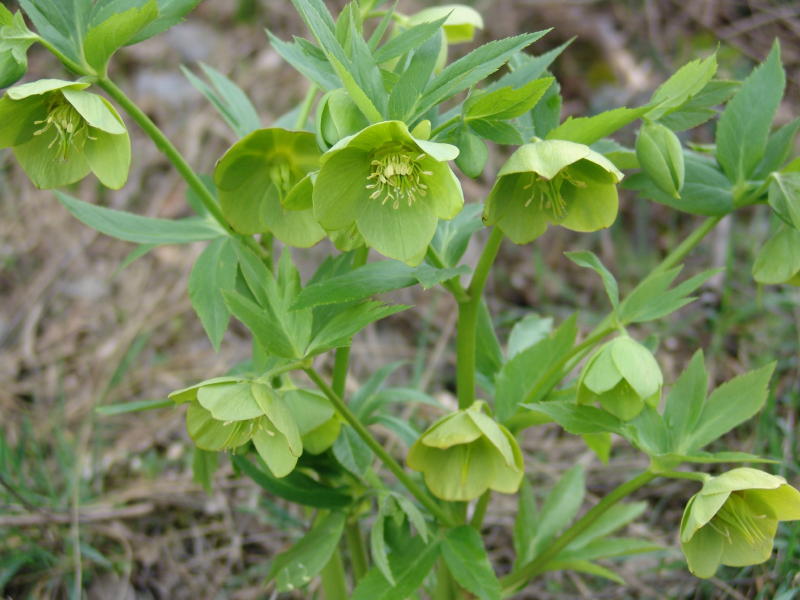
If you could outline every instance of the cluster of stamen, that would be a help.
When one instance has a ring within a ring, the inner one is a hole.
[[[370,198],[374,200],[381,200],[381,204],[390,203],[393,209],[398,209],[401,202],[406,202],[409,207],[413,205],[417,199],[427,196],[428,186],[422,180],[423,176],[433,176],[432,172],[423,169],[420,163],[426,154],[412,155],[404,148],[392,148],[387,151],[376,153],[375,157],[370,164],[370,174],[367,178],[366,189],[371,190]]]
[[[87,139],[94,139],[89,134],[89,127],[86,121],[70,103],[59,94],[50,103],[46,118],[35,122],[35,124],[44,126],[34,132],[34,135],[42,135],[52,130],[56,133],[47,148],[57,146],[59,155],[66,162],[70,146],[80,153]]]
[[[749,544],[755,544],[767,537],[757,521],[767,518],[766,514],[754,515],[744,499],[733,493],[725,504],[709,523],[712,528],[725,538],[729,544],[733,544],[731,529],[739,532]]]
[[[524,205],[526,207],[530,206],[533,202],[538,200],[539,204],[541,210],[549,212],[555,220],[560,220],[566,215],[567,209],[566,202],[561,192],[561,187],[565,181],[576,187],[582,188],[586,187],[586,183],[577,179],[570,174],[563,171],[553,179],[547,179],[537,174],[531,174],[531,179],[529,183],[523,186],[523,190],[530,190],[530,194]]]

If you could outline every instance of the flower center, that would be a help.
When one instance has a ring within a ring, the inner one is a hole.
[[[550,214],[554,221],[558,221],[564,218],[567,212],[567,204],[561,192],[561,187],[565,181],[576,187],[582,188],[586,187],[586,183],[576,178],[564,170],[559,173],[551,180],[534,173],[530,174],[530,180],[528,184],[523,186],[523,190],[530,190],[530,194],[523,206],[529,207],[533,201],[538,201],[541,210]]]
[[[38,125],[44,125],[38,130],[33,135],[42,135],[53,129],[54,136],[48,148],[57,145],[59,155],[65,162],[68,158],[68,152],[71,147],[80,153],[87,139],[94,139],[89,134],[89,127],[86,121],[78,112],[61,94],[56,94],[49,104],[47,116],[44,120],[34,121]]]
[[[733,543],[731,530],[737,531],[750,544],[754,545],[768,537],[761,526],[762,520],[767,518],[766,514],[754,514],[748,504],[737,493],[732,493],[728,500],[710,522],[711,527],[727,539],[728,543]]]
[[[370,174],[367,178],[366,189],[371,190],[370,198],[374,200],[381,200],[381,204],[391,203],[392,209],[398,209],[401,202],[406,202],[409,207],[413,205],[417,199],[426,196],[429,187],[422,180],[423,176],[433,176],[432,172],[423,169],[420,163],[426,154],[413,155],[408,149],[401,146],[391,146],[382,149],[377,152],[370,164]]]
[[[285,197],[293,187],[293,175],[289,164],[283,157],[273,159],[268,169],[269,177],[278,190],[281,198]]]

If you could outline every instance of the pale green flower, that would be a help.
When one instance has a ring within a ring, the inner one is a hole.
[[[530,242],[545,232],[549,224],[556,224],[575,231],[587,232],[609,227],[616,218],[618,207],[617,184],[624,176],[608,159],[583,144],[559,140],[539,140],[522,146],[513,154],[500,170],[485,205],[484,219],[487,224],[499,227],[514,243],[521,244]]]
[[[436,497],[449,501],[468,501],[480,496],[488,489],[510,494],[518,490],[524,471],[523,459],[517,441],[509,431],[483,412],[486,403],[479,401],[466,410],[460,410],[444,417],[428,428],[413,445],[409,451],[407,461],[409,467],[423,473],[426,484]]]
[[[0,100],[0,148],[11,147],[19,163],[36,186],[45,189],[71,184],[93,172],[104,185],[113,189],[121,188],[127,180],[131,157],[130,139],[124,124],[116,110],[105,98],[87,91],[90,83],[46,79],[9,88]]]
[[[322,226],[331,233],[354,227],[367,244],[386,256],[414,265],[421,262],[433,237],[439,219],[450,219],[460,212],[463,205],[463,194],[459,182],[447,163],[459,154],[455,146],[414,138],[404,123],[396,120],[371,125],[354,135],[341,140],[322,156],[320,171],[314,183],[313,196],[314,215]]]
[[[700,492],[691,498],[684,511],[680,529],[681,545],[691,572],[701,578],[713,577],[719,565],[740,566],[759,564],[770,558],[778,521],[800,520],[800,492],[788,484],[783,477],[772,475],[755,469],[742,467],[708,479]]]
[[[198,447],[209,451],[232,450],[252,441],[258,453],[276,477],[286,476],[293,470],[303,450],[300,432],[292,414],[280,394],[265,384],[233,377],[218,377],[172,393],[170,398],[179,403],[189,403],[186,419],[188,433]]]

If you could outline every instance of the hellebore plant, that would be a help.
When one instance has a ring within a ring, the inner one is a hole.
[[[663,381],[658,343],[639,344],[642,324],[666,318],[688,304],[714,270],[703,271],[675,284],[683,262],[725,216],[754,204],[770,204],[778,227],[756,258],[752,274],[760,284],[797,283],[800,264],[800,160],[791,160],[797,120],[773,132],[771,127],[786,83],[778,44],[742,83],[718,79],[715,54],[686,64],[659,87],[644,105],[562,120],[560,86],[547,69],[565,47],[542,54],[530,48],[546,31],[515,36],[476,47],[448,64],[448,45],[471,41],[484,19],[471,7],[447,4],[405,16],[380,0],[355,0],[334,18],[321,0],[292,0],[313,38],[287,42],[269,33],[273,49],[308,80],[306,99],[267,129],[243,90],[210,66],[201,66],[209,83],[185,69],[188,78],[219,112],[238,139],[217,161],[211,177],[201,177],[151,119],[109,78],[109,64],[122,45],[142,42],[178,23],[199,0],[125,3],[112,0],[26,0],[19,2],[38,32],[29,31],[24,15],[0,7],[0,85],[11,85],[26,73],[28,48],[35,42],[51,52],[78,80],[43,79],[11,87],[0,97],[0,147],[10,148],[34,184],[43,188],[70,185],[93,172],[106,187],[121,188],[130,169],[130,139],[116,105],[150,137],[187,183],[196,216],[174,220],[148,218],[87,203],[58,191],[58,199],[74,216],[100,231],[140,245],[136,255],[162,244],[206,243],[189,276],[189,298],[214,348],[235,342],[227,333],[232,316],[252,342],[252,356],[226,371],[170,394],[170,404],[185,410],[195,480],[208,490],[225,477],[247,475],[273,499],[293,504],[292,517],[309,521],[307,534],[270,561],[268,595],[301,589],[301,595],[329,600],[509,598],[551,570],[572,570],[622,583],[608,559],[659,549],[647,540],[608,537],[641,514],[645,505],[623,500],[658,477],[703,481],[703,489],[688,501],[680,529],[680,544],[693,574],[710,578],[720,565],[752,565],[797,550],[775,543],[779,521],[800,519],[800,494],[782,478],[746,467],[713,476],[691,468],[698,464],[777,462],[750,453],[703,450],[764,407],[775,363],[760,364],[707,392],[708,373],[699,351],[672,383]],[[582,233],[613,227],[620,238],[620,189],[705,220],[624,295],[614,275],[588,247],[598,239],[587,235],[567,258],[599,275],[611,309],[585,336],[577,312],[556,325],[552,316],[514,312],[498,333],[496,307],[484,294],[503,241],[538,244],[551,224]],[[451,368],[432,367],[436,396],[417,381],[401,383],[401,364],[384,365],[358,385],[350,373],[350,349],[364,329],[412,306],[391,304],[391,291],[416,286],[443,294],[457,318]],[[579,464],[547,483],[521,449],[521,435],[546,423],[577,436],[606,463],[625,443],[650,464],[583,510],[587,475]],[[495,493],[516,494],[517,518],[511,533],[516,558],[507,574],[498,578],[481,533]],[[714,145],[691,145],[693,129],[717,117]],[[304,279],[292,257],[328,237],[336,248],[322,244],[303,260],[317,267]],[[465,200],[462,181],[481,177],[489,195]],[[638,120],[635,149],[612,136]],[[115,413],[165,407],[160,401],[115,405]],[[234,470],[214,473],[224,452]],[[494,178],[489,164],[502,165]]]

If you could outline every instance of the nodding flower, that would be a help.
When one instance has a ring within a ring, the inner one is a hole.
[[[466,410],[460,410],[444,417],[429,427],[411,447],[407,459],[408,467],[422,472],[427,486],[436,497],[449,501],[467,501],[477,498],[489,489],[504,493],[514,493],[519,489],[524,471],[522,455],[516,439],[506,428],[484,413],[485,403],[478,401]]]
[[[414,138],[404,123],[396,120],[370,125],[354,135],[342,139],[321,157],[321,169],[314,184],[313,197],[314,215],[322,226],[332,234],[354,227],[367,244],[386,256],[414,265],[421,261],[434,234],[438,220],[453,218],[463,207],[463,195],[460,184],[447,163],[459,154],[455,146]]]
[[[589,232],[610,226],[616,218],[618,207],[617,184],[624,176],[608,159],[583,144],[559,140],[539,140],[522,146],[513,154],[501,169],[486,202],[484,213],[484,222],[499,227],[509,239],[518,244],[528,243],[541,235],[551,223],[576,231]]]
[[[772,553],[778,521],[800,520],[800,491],[789,485],[783,477],[772,475],[756,469],[744,467],[735,469],[716,477],[708,477],[700,491],[690,499],[684,511],[680,529],[681,546],[691,572],[702,579],[712,577],[720,565],[743,566],[759,564],[769,559]]]
[[[18,161],[33,183],[39,188],[48,189],[70,184],[82,179],[92,171],[106,187],[117,189],[123,186],[127,180],[131,157],[130,139],[124,123],[115,109],[106,99],[86,90],[90,84],[82,81],[72,82],[54,79],[45,79],[9,88],[0,100],[0,148],[11,147]]]

